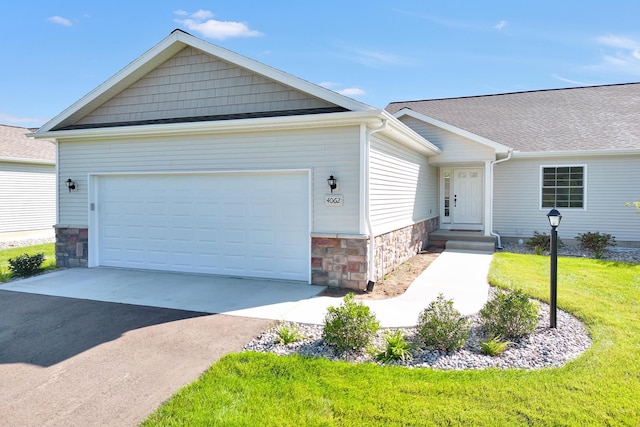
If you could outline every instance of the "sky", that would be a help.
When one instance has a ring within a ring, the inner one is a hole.
[[[0,124],[39,128],[180,27],[194,36],[381,109],[391,102],[469,96],[640,81],[640,0],[615,0],[457,1],[405,0],[401,2],[368,0],[336,1],[171,1],[167,0],[139,1],[24,0],[4,2],[0,19]]]

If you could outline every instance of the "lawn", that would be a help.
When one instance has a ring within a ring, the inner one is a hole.
[[[639,426],[640,419],[640,265],[572,258],[559,258],[558,306],[583,319],[593,338],[593,346],[580,357],[561,368],[531,371],[519,370],[444,371],[378,366],[374,364],[359,365],[293,356],[279,357],[274,355],[248,352],[228,355],[215,364],[195,382],[182,389],[141,425],[148,426],[196,426],[213,425],[236,426],[383,426],[466,425],[472,426],[539,425],[568,426],[601,425]],[[494,256],[489,278],[492,284],[502,287],[521,287],[533,297],[548,301],[549,257],[501,253]]]
[[[10,278],[9,264],[8,260],[19,256],[26,253],[30,255],[34,255],[38,253],[45,253],[45,260],[42,266],[45,270],[56,269],[55,254],[55,243],[48,243],[39,245],[24,247],[0,250],[0,283],[5,282]]]

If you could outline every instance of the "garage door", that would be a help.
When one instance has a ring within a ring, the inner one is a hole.
[[[96,177],[95,211],[97,231],[97,259],[94,265],[254,277],[309,281],[310,258],[308,177],[306,172],[145,175],[102,176]]]

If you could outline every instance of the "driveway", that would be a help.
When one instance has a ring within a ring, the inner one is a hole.
[[[181,387],[193,381],[224,354],[241,350],[244,345],[272,324],[270,320],[211,314],[200,312],[9,291],[3,285],[0,289],[0,426],[135,426]]]

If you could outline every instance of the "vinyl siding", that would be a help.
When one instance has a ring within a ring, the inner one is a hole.
[[[60,225],[87,226],[88,187],[88,174],[93,173],[134,172],[170,172],[193,171],[294,169],[312,169],[312,190],[313,204],[312,231],[357,234],[359,230],[359,126],[317,129],[223,134],[208,136],[192,136],[71,142],[59,141],[59,153]],[[339,179],[339,192],[344,195],[344,207],[325,207],[323,196],[330,192],[326,180],[331,173]],[[78,183],[78,190],[70,193],[66,189],[64,182],[68,177]]]
[[[34,230],[51,229],[55,223],[56,216],[55,207],[55,165],[42,165],[15,163],[6,163],[0,162],[0,233]]]
[[[370,156],[370,216],[375,235],[385,233],[414,223],[421,220],[438,215],[438,168],[428,165],[428,158],[397,143],[374,134],[371,141]]]
[[[492,148],[421,121],[411,117],[403,116],[401,121],[442,150],[442,153],[430,159],[430,163],[436,165],[471,163],[483,162],[487,160],[495,160],[495,150]]]
[[[549,233],[549,227],[546,215],[550,209],[540,207],[540,166],[586,165],[586,209],[558,208],[564,217],[558,230],[560,238],[573,239],[578,233],[591,232],[611,233],[619,241],[640,241],[640,218],[633,209],[624,205],[639,198],[636,182],[640,182],[640,156],[595,156],[593,157],[572,157],[553,159],[515,159],[495,165],[494,210],[494,230],[506,237],[520,237],[525,239],[533,235],[534,231]]]
[[[76,123],[85,125],[92,124],[205,116],[216,115],[332,107],[330,103],[308,95],[197,50],[191,47],[187,47],[141,79]]]

